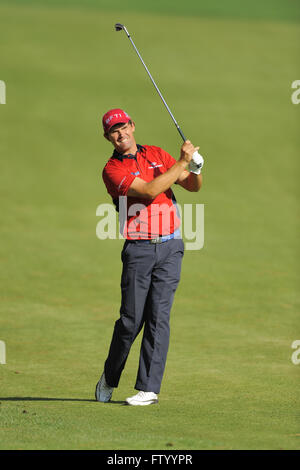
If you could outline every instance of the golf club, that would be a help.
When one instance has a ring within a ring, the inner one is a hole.
[[[183,133],[173,115],[170,109],[162,95],[153,78],[148,69],[141,56],[132,39],[128,31],[125,26],[119,23],[116,23],[115,26],[116,31],[119,31],[124,30],[127,36],[131,42],[136,52],[152,82],[155,88],[164,104],[172,119],[179,133],[183,140],[183,141],[187,141]]]

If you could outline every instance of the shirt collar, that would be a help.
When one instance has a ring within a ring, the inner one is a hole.
[[[145,148],[144,146],[137,144],[137,150],[136,154],[127,154],[123,155],[121,154],[115,149],[113,153],[112,158],[115,158],[121,161],[126,158],[129,159],[136,159],[137,154],[142,152]]]

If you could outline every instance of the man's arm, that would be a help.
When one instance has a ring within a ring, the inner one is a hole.
[[[185,170],[187,166],[192,159],[193,154],[199,147],[195,148],[190,141],[187,141],[182,145],[180,158],[169,170],[155,178],[150,182],[146,182],[140,178],[136,177],[128,189],[127,196],[135,197],[139,197],[147,199],[155,199],[160,194],[169,189],[175,182],[179,180],[182,174]]]
[[[202,174],[197,175],[193,173],[186,170],[184,170],[177,180],[176,183],[183,187],[185,189],[191,192],[198,192],[200,189],[202,185]]]

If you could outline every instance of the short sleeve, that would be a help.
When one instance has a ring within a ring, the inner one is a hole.
[[[105,167],[102,173],[102,177],[107,189],[108,193],[114,198],[121,196],[126,196],[129,188],[136,176],[131,174],[127,169],[121,169],[114,165],[110,165]]]
[[[160,150],[161,158],[164,163],[165,167],[167,170],[171,168],[176,162],[176,159],[174,158],[168,153],[165,150],[161,149]]]

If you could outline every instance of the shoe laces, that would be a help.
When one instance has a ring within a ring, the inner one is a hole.
[[[153,394],[153,392],[151,392],[139,391],[137,395],[139,398],[143,399],[148,397],[148,396]]]

